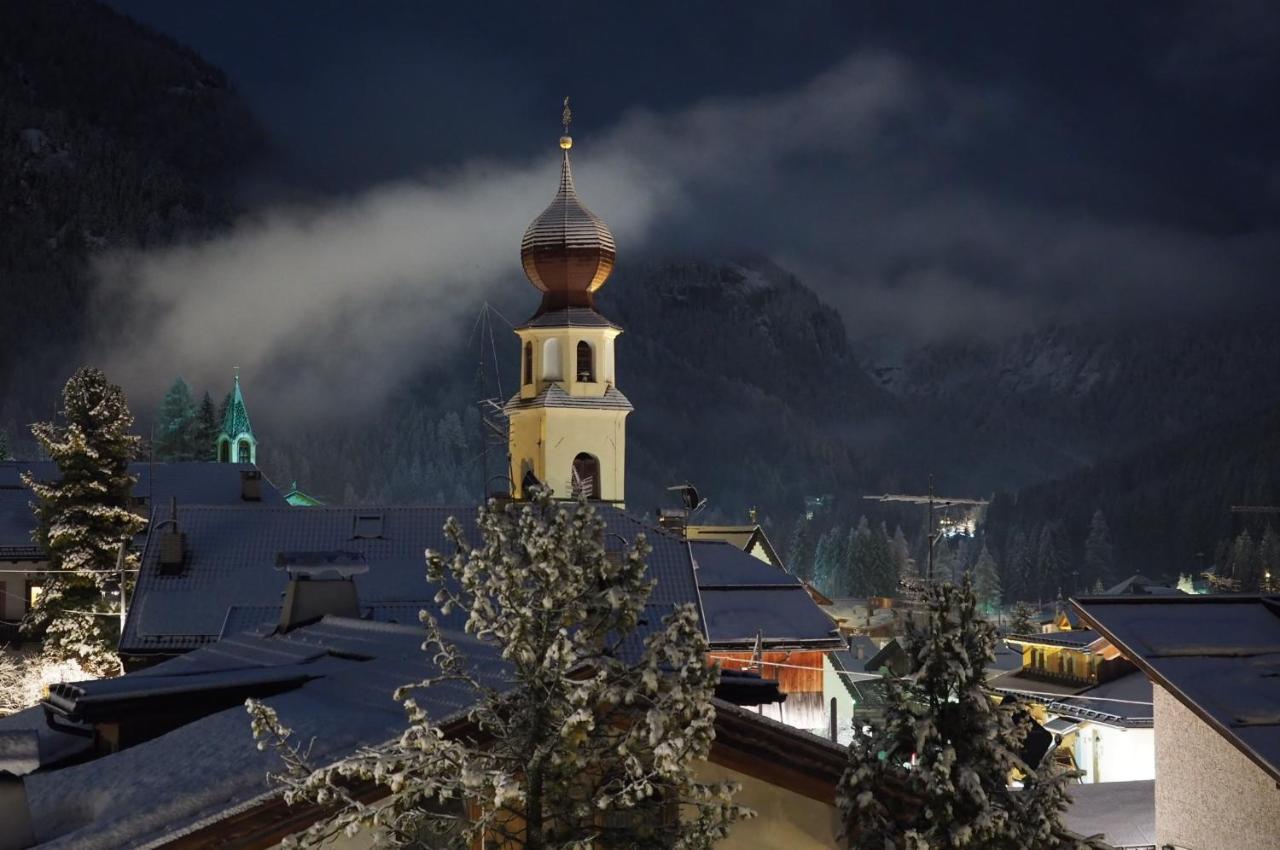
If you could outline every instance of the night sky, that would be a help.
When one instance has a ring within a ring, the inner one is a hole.
[[[506,179],[515,216],[487,241],[472,245],[477,257],[503,249],[510,266],[477,275],[513,275],[519,230],[550,198],[561,97],[573,95],[579,193],[618,231],[621,260],[650,255],[767,255],[791,270],[841,310],[853,335],[909,343],[970,336],[998,337],[1055,322],[1222,318],[1275,311],[1280,249],[1280,14],[1270,2],[1105,4],[634,3],[292,3],[233,0],[210,4],[115,0],[110,4],[189,46],[227,72],[274,142],[275,186],[301,187],[350,224],[397,187],[429,190],[438,216],[491,220],[475,200]],[[412,277],[410,270],[355,269],[369,280]],[[485,265],[449,241],[461,267]],[[353,253],[372,255],[372,246],[355,240]]]

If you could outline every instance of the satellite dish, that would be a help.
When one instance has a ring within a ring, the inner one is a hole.
[[[667,487],[668,491],[678,492],[680,493],[686,509],[691,513],[695,513],[703,508],[706,504],[707,500],[704,498],[700,498],[699,494],[695,487],[688,483]]]

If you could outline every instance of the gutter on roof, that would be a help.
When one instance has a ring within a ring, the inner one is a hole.
[[[1228,742],[1253,762],[1280,785],[1280,767],[1272,764],[1220,722],[1156,669],[1142,654],[1131,649],[1084,608],[1082,603],[1105,606],[1109,604],[1203,604],[1198,601],[1207,599],[1217,602],[1248,602],[1259,603],[1270,597],[1262,595],[1222,595],[1149,596],[1086,597],[1079,601],[1073,598],[1069,602],[1081,619],[1088,623],[1149,677],[1152,681],[1165,689]]]

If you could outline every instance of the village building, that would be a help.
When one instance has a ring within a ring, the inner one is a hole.
[[[1153,685],[1155,758],[1154,799],[1155,846],[1185,850],[1273,850],[1280,841],[1280,595],[1143,595],[1084,598],[1072,603],[1086,623],[1145,674]]]
[[[1081,772],[1081,783],[1119,782],[1152,779],[1155,769],[1155,744],[1152,732],[1151,683],[1102,636],[1090,629],[1070,628],[1070,620],[1063,614],[1056,618],[1055,631],[1005,636],[1003,642],[1021,654],[1019,666],[990,679],[992,690],[1017,696],[1031,703],[1035,717],[1055,737],[1055,756],[1065,768]]]
[[[60,474],[53,461],[2,461],[0,465],[0,645],[20,639],[18,627],[41,587],[48,565],[48,556],[32,539],[36,523],[31,505],[36,497],[21,479],[25,472],[38,481],[55,481]],[[137,480],[131,495],[131,504],[139,513],[150,515],[153,509],[176,501],[182,504],[235,505],[253,507],[285,505],[284,496],[251,464],[214,464],[198,462],[130,463],[129,471]],[[148,531],[144,530],[134,545],[144,547]]]

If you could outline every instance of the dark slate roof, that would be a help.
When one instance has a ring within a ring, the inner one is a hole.
[[[327,617],[315,624],[270,637],[237,636],[119,679],[78,683],[63,701],[68,710],[92,708],[99,718],[162,707],[177,695],[190,694],[193,705],[215,688],[246,687],[292,677],[298,680],[287,690],[262,697],[303,742],[312,742],[312,763],[325,764],[363,746],[376,746],[395,738],[405,726],[404,708],[391,697],[397,687],[422,679],[430,665],[421,648],[423,629]],[[161,736],[89,762],[30,774],[25,780],[37,841],[59,847],[104,848],[142,845],[183,834],[201,822],[222,817],[275,791],[265,778],[268,771],[282,768],[276,753],[257,751],[242,703],[212,712]],[[459,683],[445,683],[416,693],[414,697],[438,725],[459,717],[474,703],[475,693]],[[484,684],[501,690],[507,688],[506,668],[495,648],[464,636],[449,635],[461,648],[473,673]],[[99,802],[91,807],[69,801],[91,797]],[[28,724],[44,726],[44,717],[30,717]]]
[[[758,631],[765,646],[775,647],[805,645],[842,648],[846,645],[838,635],[833,622],[811,598],[802,581],[724,541],[692,541],[687,544],[693,560],[708,636],[713,646],[723,649],[739,646],[753,646]]]
[[[607,327],[620,329],[620,327],[590,307],[567,307],[561,309],[553,310],[538,314],[521,325],[516,329],[551,327],[587,327],[594,328]]]
[[[207,462],[135,462],[130,465],[130,473],[139,479],[133,490],[134,499],[144,499],[153,508],[168,506],[172,497],[181,504],[278,506],[287,504],[279,491],[264,477],[262,481],[262,501],[252,503],[244,502],[241,497],[240,471],[257,469],[252,464],[226,464]],[[27,547],[38,555],[31,540],[34,518],[30,505],[35,496],[21,483],[21,473],[29,471],[39,481],[57,480],[57,465],[51,461],[0,461],[0,554],[7,547]]]
[[[828,658],[840,681],[856,704],[866,707],[883,704],[885,696],[883,685],[883,676],[878,673],[872,673],[865,670],[866,659],[858,659],[854,653],[848,650],[837,650],[826,653]]]
[[[1021,670],[1023,659],[1022,651],[1008,647],[1001,641],[996,643],[993,661],[988,663],[986,668],[988,672],[997,671],[1003,673]]]
[[[1136,781],[1068,785],[1069,805],[1063,816],[1064,825],[1074,833],[1085,836],[1099,834],[1108,845],[1117,848],[1150,848],[1156,846],[1154,780]]]
[[[843,646],[843,642],[835,632],[834,623],[815,605],[802,586],[797,588],[720,588],[700,590],[707,631],[711,645],[726,649],[736,646],[748,649],[753,646],[759,631],[762,635],[766,646],[789,646],[810,645],[823,648]]]
[[[1086,686],[1036,679],[1022,675],[1021,669],[1009,673],[1005,673],[988,680],[987,687],[998,691],[1037,696],[1049,695],[1065,697],[1077,694],[1085,690]]]
[[[1072,601],[1083,617],[1137,666],[1275,779],[1280,782],[1280,596],[1274,595],[1153,596],[1091,597]]]
[[[503,410],[508,411],[537,407],[587,409],[606,409],[632,411],[633,407],[627,398],[612,384],[608,385],[603,396],[574,396],[567,392],[561,382],[551,382],[546,384],[540,392],[531,398],[523,400],[518,393],[506,403]]]
[[[448,516],[456,517],[470,540],[475,538],[476,507],[317,507],[308,509],[187,506],[179,505],[178,527],[186,537],[187,560],[181,575],[160,575],[157,544],[146,546],[121,645],[123,655],[183,652],[226,635],[275,622],[288,576],[275,566],[278,553],[291,551],[342,550],[364,556],[370,569],[354,578],[361,603],[373,617],[416,623],[416,613],[433,594],[425,579],[424,550],[448,548],[442,529]],[[657,621],[675,604],[695,601],[698,597],[686,543],[644,521],[607,505],[599,508],[607,524],[606,546],[620,550],[642,532],[653,548],[648,561],[650,573],[658,582],[650,599]]]
[[[722,541],[690,541],[689,545],[693,556],[699,587],[730,586],[772,586],[803,587],[796,577],[749,554],[733,544]]]

